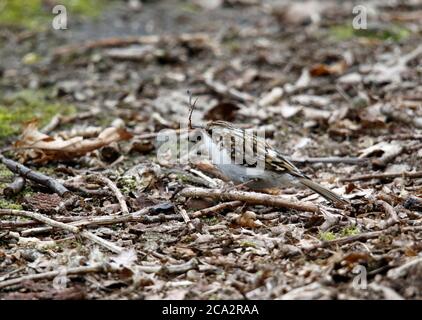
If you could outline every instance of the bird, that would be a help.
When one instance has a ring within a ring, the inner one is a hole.
[[[284,186],[306,187],[323,197],[335,205],[343,208],[349,204],[348,200],[315,182],[303,173],[281,153],[266,142],[264,137],[261,137],[256,133],[238,127],[229,122],[221,120],[207,122],[206,126],[189,126],[193,129],[200,129],[202,142],[208,152],[212,162],[224,175],[236,184],[245,185],[252,190],[258,191],[263,189],[276,188]]]

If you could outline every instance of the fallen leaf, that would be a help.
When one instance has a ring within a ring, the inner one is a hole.
[[[403,147],[399,143],[394,141],[390,142],[386,142],[384,141],[367,148],[360,151],[360,158],[366,158],[371,156],[375,156],[382,157],[382,158],[387,157],[391,155],[395,155],[400,153]]]
[[[310,74],[314,77],[330,75],[340,75],[344,73],[347,68],[347,64],[345,60],[341,60],[337,62],[332,64],[317,64],[313,66],[310,70]]]
[[[14,145],[22,162],[29,160],[33,160],[37,163],[46,163],[50,161],[61,160],[67,160],[83,156],[92,151],[96,150],[113,142],[124,140],[128,140],[132,138],[132,134],[123,129],[111,127],[103,130],[96,138],[88,139],[78,136],[66,140],[59,137],[52,137],[38,131],[36,120],[28,123],[23,132],[20,139]]]

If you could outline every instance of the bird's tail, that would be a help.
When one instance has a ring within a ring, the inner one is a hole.
[[[330,190],[316,183],[309,179],[305,178],[301,178],[300,181],[301,184],[309,188],[334,204],[343,207],[349,204],[349,202],[344,198]]]

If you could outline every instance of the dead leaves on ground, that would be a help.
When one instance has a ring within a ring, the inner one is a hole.
[[[111,127],[105,129],[99,133],[97,137],[89,139],[79,136],[73,137],[68,139],[64,139],[60,137],[53,137],[38,131],[37,122],[33,121],[26,125],[20,139],[14,145],[21,162],[32,160],[36,163],[46,163],[50,161],[65,160],[69,160],[80,157],[100,148],[115,142],[132,139],[132,134],[123,129]]]

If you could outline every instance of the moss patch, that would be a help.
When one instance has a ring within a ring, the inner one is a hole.
[[[319,235],[320,240],[325,241],[329,241],[334,240],[341,237],[347,237],[359,234],[360,230],[355,226],[348,226],[335,233],[330,231],[328,232],[320,232]]]
[[[343,228],[341,232],[341,236],[343,236],[343,237],[356,235],[360,233],[360,230],[355,226],[351,226]]]
[[[208,225],[214,225],[218,223],[219,221],[217,217],[215,216],[212,216],[208,217],[204,217],[203,216],[202,221]]]
[[[388,40],[399,41],[407,38],[410,36],[411,32],[407,29],[403,27],[396,24],[392,24],[387,26],[381,26],[376,28],[360,29],[354,29],[351,24],[347,24],[341,25],[334,26],[330,28],[330,33],[335,39],[340,40],[347,40],[352,39],[357,37],[364,38],[381,40],[383,41]]]
[[[118,180],[119,185],[121,188],[123,194],[125,195],[129,195],[131,192],[135,192],[137,190],[138,186],[137,182],[135,177],[123,177]]]
[[[29,28],[34,29],[45,29],[49,28],[54,17],[51,6],[45,5],[46,1],[40,0],[28,0],[24,2],[20,0],[0,0],[0,24],[8,26]],[[110,1],[86,0],[68,0],[63,3],[67,10],[68,17],[74,15],[81,16],[94,17],[99,15],[104,7]]]
[[[320,232],[319,237],[322,241],[329,241],[334,240],[336,239],[336,235],[332,232]]]
[[[3,209],[9,209],[18,210],[22,210],[22,206],[20,204],[14,203],[10,201],[4,199],[0,199],[0,208]]]
[[[11,179],[14,175],[5,165],[1,164],[0,165],[0,181],[5,181]]]
[[[254,242],[250,241],[242,241],[240,244],[241,247],[245,247],[246,248],[250,247],[253,248],[257,248],[257,246]]]
[[[46,125],[51,119],[55,115],[59,113],[65,115],[69,115],[76,112],[75,106],[67,105],[56,101],[52,101],[48,98],[48,94],[44,91],[27,90],[23,90],[1,99],[0,100],[0,139],[19,133],[21,130],[21,125],[25,122],[30,120],[37,119],[40,121],[40,126]]]

